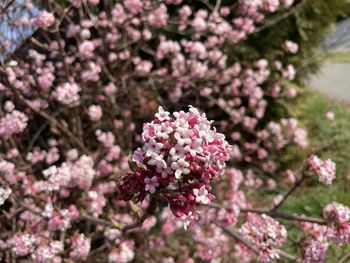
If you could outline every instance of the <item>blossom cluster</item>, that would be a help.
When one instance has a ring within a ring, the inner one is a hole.
[[[335,178],[336,170],[336,165],[333,161],[329,159],[324,161],[322,160],[318,157],[314,155],[311,155],[308,160],[308,164],[311,168],[312,171],[318,175],[319,179],[319,181],[325,184],[326,185],[330,185]]]
[[[135,151],[132,158],[137,167],[134,172],[125,174],[118,185],[121,199],[127,201],[136,197],[136,201],[143,201],[147,192],[160,195],[169,202],[172,211],[176,217],[193,216],[197,214],[194,208],[195,203],[203,204],[207,204],[214,198],[209,192],[211,188],[210,182],[214,180],[218,180],[224,171],[225,163],[229,158],[229,152],[230,148],[223,134],[218,133],[215,129],[211,128],[211,122],[207,120],[205,114],[200,114],[196,108],[190,106],[189,111],[173,112],[173,119],[169,113],[160,107],[155,115],[155,119],[151,123],[144,124],[143,129],[142,137],[144,145]]]
[[[300,242],[303,249],[302,253],[303,259],[302,263],[313,263],[322,262],[325,260],[327,252],[331,242],[338,245],[350,242],[350,208],[340,203],[333,202],[327,205],[323,208],[323,216],[326,224],[322,225],[316,223],[302,222],[301,227],[305,237]]]
[[[334,202],[327,205],[323,210],[323,215],[326,221],[328,226],[327,235],[329,239],[336,243],[350,242],[350,208],[344,205]]]
[[[28,118],[25,114],[19,111],[15,110],[5,114],[1,119],[0,117],[0,137],[7,139],[12,135],[21,133],[26,127],[27,126]]]
[[[241,226],[240,231],[243,237],[259,250],[259,260],[262,262],[269,262],[273,260],[278,259],[280,256],[277,249],[279,247],[284,243],[287,237],[287,231],[284,226],[274,219],[264,214],[262,215],[248,213],[246,222]]]

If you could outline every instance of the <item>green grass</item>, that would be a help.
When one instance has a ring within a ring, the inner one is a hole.
[[[339,52],[334,52],[326,54],[325,56],[325,60],[331,62],[337,62],[350,63],[350,51],[337,51]]]
[[[283,159],[284,162],[289,162],[297,165],[311,153],[315,153],[323,159],[331,158],[337,164],[337,176],[332,186],[325,186],[319,183],[316,176],[311,180],[308,181],[308,185],[301,189],[284,204],[283,209],[287,211],[293,211],[299,213],[304,213],[311,216],[319,216],[324,205],[332,201],[340,202],[350,206],[350,194],[348,194],[350,189],[349,177],[350,165],[350,109],[347,105],[341,104],[318,93],[307,90],[300,97],[292,107],[291,111],[301,122],[303,126],[307,128],[308,132],[310,145],[308,149],[301,154],[299,149],[291,148]],[[331,121],[324,117],[329,110],[335,113],[335,120]]]
[[[324,206],[334,201],[350,206],[350,178],[349,174],[350,170],[350,107],[333,100],[319,93],[303,89],[299,98],[294,104],[288,106],[288,110],[301,121],[301,125],[308,129],[309,143],[308,149],[302,152],[297,148],[290,148],[287,153],[282,159],[282,164],[298,167],[311,153],[315,153],[323,159],[331,158],[337,164],[337,176],[332,186],[326,186],[319,182],[316,175],[310,179],[288,199],[281,208],[282,211],[316,217],[320,217]],[[345,245],[341,247],[331,245],[329,249],[326,262],[338,262],[341,257],[350,252],[350,245]],[[299,239],[300,232],[292,230],[289,233],[289,237],[295,240]],[[329,111],[335,112],[335,120],[331,121],[327,119],[325,115]],[[296,252],[295,248],[289,248],[291,252]]]

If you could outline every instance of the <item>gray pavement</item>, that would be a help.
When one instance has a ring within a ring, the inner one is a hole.
[[[350,63],[334,62],[325,62],[320,71],[317,75],[313,76],[309,84],[312,88],[321,92],[327,95],[332,98],[346,102],[350,102]],[[350,51],[350,19],[345,19],[337,24],[334,28],[332,34],[327,37],[324,43],[324,48],[329,52],[335,52]]]
[[[325,94],[335,99],[342,100],[340,101],[350,102],[350,63],[325,63],[322,68],[318,75],[313,76],[309,84],[313,89],[320,91]]]

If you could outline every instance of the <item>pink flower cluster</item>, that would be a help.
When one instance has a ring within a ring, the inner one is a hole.
[[[76,260],[80,260],[84,261],[87,259],[90,252],[90,248],[91,246],[90,241],[91,243],[90,238],[85,237],[85,236],[86,235],[77,233],[77,234],[71,237],[71,243],[72,243],[71,247],[72,249],[69,254],[70,257]]]
[[[60,84],[53,93],[53,96],[60,102],[66,105],[71,106],[75,106],[79,104],[79,93],[82,89],[75,83],[65,82],[67,83]]]
[[[323,216],[326,222],[326,225],[319,225],[319,224],[304,222],[300,224],[304,234],[304,238],[300,242],[303,249],[302,254],[303,258],[302,263],[314,263],[323,262],[326,256],[330,241],[336,244],[350,243],[350,208],[344,205],[334,202],[324,207],[323,212]]]
[[[32,21],[32,23],[36,26],[41,28],[46,29],[54,24],[56,20],[54,14],[51,13],[46,11],[47,10],[44,10],[40,12],[37,17],[35,17]]]
[[[350,208],[344,205],[334,202],[327,205],[323,210],[323,216],[327,223],[328,228],[327,233],[328,238],[337,244],[345,242],[350,243]]]
[[[227,236],[223,232],[221,228],[212,223],[204,227],[198,226],[193,229],[193,238],[198,244],[196,248],[199,257],[203,260],[212,260],[217,258],[221,255],[229,250],[229,241]]]
[[[272,260],[278,259],[280,256],[277,249],[284,243],[287,237],[287,232],[286,228],[274,219],[264,214],[260,215],[251,213],[248,212],[246,222],[241,226],[240,231],[243,237],[259,251],[259,260],[262,262],[268,262]]]
[[[321,262],[325,259],[327,251],[329,246],[327,232],[328,229],[326,225],[322,225],[306,222],[301,223],[301,227],[303,231],[304,237],[301,242],[302,249],[302,263],[316,263]]]
[[[131,240],[116,240],[115,244],[116,242],[117,247],[112,250],[108,256],[108,262],[111,263],[125,263],[130,262],[134,259],[135,255],[134,248],[134,242]]]
[[[41,263],[58,263],[62,262],[62,258],[58,255],[64,251],[64,245],[62,241],[52,241],[47,245],[42,245],[38,247],[32,255],[32,259],[36,262]]]
[[[12,110],[11,112],[7,113],[1,118],[0,119],[0,138],[8,139],[8,138],[14,134],[18,134],[24,131],[27,126],[28,118],[25,114],[21,112],[16,110]]]
[[[211,123],[204,114],[200,114],[196,108],[190,106],[189,112],[182,111],[173,113],[174,118],[171,117],[169,112],[165,111],[160,106],[153,121],[144,125],[143,128],[142,138],[144,143],[143,147],[138,149],[134,152],[133,159],[137,167],[134,172],[124,175],[118,185],[120,192],[120,198],[126,201],[133,199],[137,201],[142,201],[145,197],[147,193],[160,195],[169,202],[172,212],[178,217],[188,216],[196,214],[194,207],[196,203],[208,204],[213,197],[209,192],[211,190],[210,181],[219,179],[225,168],[225,163],[229,158],[229,146],[225,139],[224,135],[211,128]]]
[[[292,54],[296,54],[298,52],[299,48],[298,44],[292,41],[288,40],[286,40],[284,44],[286,50]]]
[[[8,187],[4,188],[5,187],[0,187],[0,206],[4,204],[5,202],[10,196],[12,192],[12,189]]]
[[[318,157],[314,155],[313,155],[309,157],[307,162],[310,167],[311,167],[312,171],[316,173],[319,177],[319,181],[325,184],[326,185],[331,185],[333,180],[335,179],[336,169],[336,165],[333,161],[329,159],[324,161],[322,160]]]
[[[44,191],[44,192],[61,191],[65,191],[69,188],[89,189],[91,187],[93,179],[96,173],[93,168],[94,162],[92,158],[88,156],[82,155],[78,160],[73,163],[71,162],[66,162],[62,163],[60,167],[52,166],[42,172],[46,180],[40,181],[36,181],[28,191],[34,194]]]

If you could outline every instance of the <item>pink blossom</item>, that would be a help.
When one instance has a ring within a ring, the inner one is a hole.
[[[72,250],[70,251],[69,256],[76,260],[83,260],[83,261],[87,259],[90,251],[91,243],[90,245],[91,241],[90,238],[86,238],[84,234],[80,234],[78,233],[73,236],[72,235],[71,242],[72,243],[71,248]]]
[[[7,244],[10,248],[13,253],[17,256],[25,256],[33,252],[37,243],[39,242],[38,238],[35,235],[26,233],[18,233],[13,236],[7,240]]]
[[[87,207],[89,211],[93,216],[97,217],[102,214],[103,210],[103,209],[106,205],[106,199],[103,194],[100,193],[96,191],[90,191],[87,193],[87,197],[86,204],[87,202]]]
[[[212,178],[217,178],[223,173],[225,166],[225,162],[228,158],[229,145],[225,140],[223,135],[218,133],[210,128],[211,122],[209,122],[204,114],[200,114],[196,108],[190,107],[189,113],[182,111],[173,113],[174,119],[171,118],[169,113],[160,107],[154,121],[144,125],[142,135],[144,142],[143,147],[136,150],[133,157],[138,168],[136,172],[125,175],[119,183],[119,188],[122,194],[121,198],[127,200],[131,195],[140,194],[144,195],[146,190],[153,194],[160,189],[166,190],[170,183],[174,180],[186,182],[186,177],[196,179],[197,183],[194,182],[189,185],[188,191],[181,193],[181,196],[187,196],[185,204],[177,198],[182,198],[175,192],[167,194],[164,197],[170,202],[170,206],[174,214],[178,217],[185,217],[191,213],[192,217],[196,216],[195,211],[192,209],[196,202],[196,195],[199,202],[208,202],[208,190],[211,187],[206,187]],[[173,141],[167,140],[171,135]]]
[[[331,240],[338,244],[341,243],[350,241],[350,208],[344,205],[334,202],[324,207],[323,212],[323,216],[327,223],[328,228],[327,233],[327,237]]]
[[[138,74],[144,76],[148,74],[151,70],[153,66],[153,65],[150,61],[144,60],[140,61],[139,60],[136,64],[136,65],[135,69]]]
[[[79,104],[80,97],[78,93],[82,90],[81,89],[76,83],[72,83],[66,82],[58,86],[54,92],[53,91],[53,96],[60,102],[68,106],[75,106]]]
[[[247,217],[247,221],[241,226],[240,231],[244,238],[251,244],[259,251],[259,259],[263,262],[268,262],[275,259],[279,259],[279,254],[277,248],[281,246],[285,241],[287,236],[287,232],[284,226],[274,219],[264,214],[260,216],[256,214],[248,213]]]
[[[166,5],[162,4],[159,7],[154,10],[148,15],[147,19],[150,25],[156,27],[162,27],[166,26],[169,18],[169,16],[167,12],[167,8]]]
[[[328,111],[326,114],[326,118],[331,121],[333,121],[335,119],[335,115],[334,112]]]
[[[9,100],[5,102],[4,105],[4,109],[6,112],[10,112],[14,110],[15,108],[15,106],[12,101]]]
[[[51,13],[46,11],[47,10],[44,10],[40,12],[38,16],[33,19],[33,25],[40,27],[44,29],[46,29],[51,26],[55,23],[55,18],[54,14]]]
[[[134,242],[131,240],[125,240],[118,242],[117,247],[111,251],[111,252],[108,256],[108,263],[126,263],[130,262],[134,259],[135,255],[134,248]]]
[[[81,189],[89,189],[96,174],[95,170],[94,169],[94,162],[92,158],[92,157],[86,155],[82,155],[74,164],[71,168],[70,173],[71,173],[72,183],[76,186]]]
[[[7,113],[2,117],[0,119],[0,137],[6,140],[7,139],[14,134],[18,134],[24,131],[24,130],[27,126],[28,118],[25,114],[21,112],[16,110],[12,110],[11,112]]]
[[[142,11],[143,7],[143,4],[141,0],[125,0],[123,4],[127,10],[133,14],[136,14]]]
[[[32,259],[39,263],[58,263],[62,261],[61,257],[58,256],[59,253],[63,252],[64,248],[64,246],[63,242],[59,241],[52,241],[47,245],[42,245],[38,247],[32,255]]]
[[[205,188],[205,186],[203,186],[199,189],[193,189],[193,193],[196,197],[196,202],[204,204],[206,204],[210,203],[210,199],[208,197],[208,192]]]
[[[326,242],[319,241],[315,240],[311,240],[304,242],[302,245],[303,250],[302,257],[303,255],[302,263],[316,263],[323,262],[326,257],[326,254],[328,250],[329,244]]]
[[[327,185],[330,185],[335,178],[336,170],[336,165],[333,161],[329,159],[325,161],[322,161],[321,159],[314,155],[313,155],[309,157],[308,161],[307,161],[311,168],[313,172],[314,172],[318,175],[319,179],[319,181]]]
[[[96,134],[98,141],[102,143],[104,147],[109,148],[113,146],[115,141],[115,137],[112,132],[103,132],[100,130],[96,130],[95,134]]]
[[[12,189],[8,187],[0,187],[0,206],[4,204],[5,202],[10,196],[12,192]]]
[[[97,105],[91,105],[90,107],[89,105],[88,111],[89,119],[94,122],[99,121],[101,119],[103,112],[102,114],[102,110],[101,106]]]
[[[292,80],[294,80],[296,73],[296,71],[293,65],[288,65],[286,69],[282,71],[282,74],[284,78],[291,81]]]
[[[213,260],[217,258],[222,254],[228,251],[228,239],[223,233],[222,229],[214,224],[211,224],[206,227],[194,227],[193,232],[193,239],[197,242],[196,251],[199,257],[203,260]]]
[[[84,40],[79,46],[79,54],[81,58],[86,59],[92,58],[94,55],[94,51],[95,47],[92,41]]]
[[[110,82],[109,84],[105,86],[104,91],[106,95],[112,95],[116,93],[117,91],[117,87],[113,84],[115,83]]]
[[[160,186],[159,185],[159,184],[158,180],[156,176],[151,177],[153,178],[148,178],[148,177],[144,179],[145,187],[145,191],[148,191],[153,194],[153,192],[154,194],[156,190],[156,187]]]
[[[296,43],[289,40],[286,40],[284,44],[285,49],[292,54],[296,54],[298,52],[299,48],[298,44],[296,44]]]
[[[292,4],[293,6],[294,0],[282,0],[281,2],[283,6],[283,7],[287,8],[291,6]]]
[[[288,89],[286,93],[287,98],[295,98],[297,94],[297,90],[292,88],[290,89]]]
[[[90,4],[95,6],[99,4],[100,2],[100,0],[88,0],[88,1]]]

